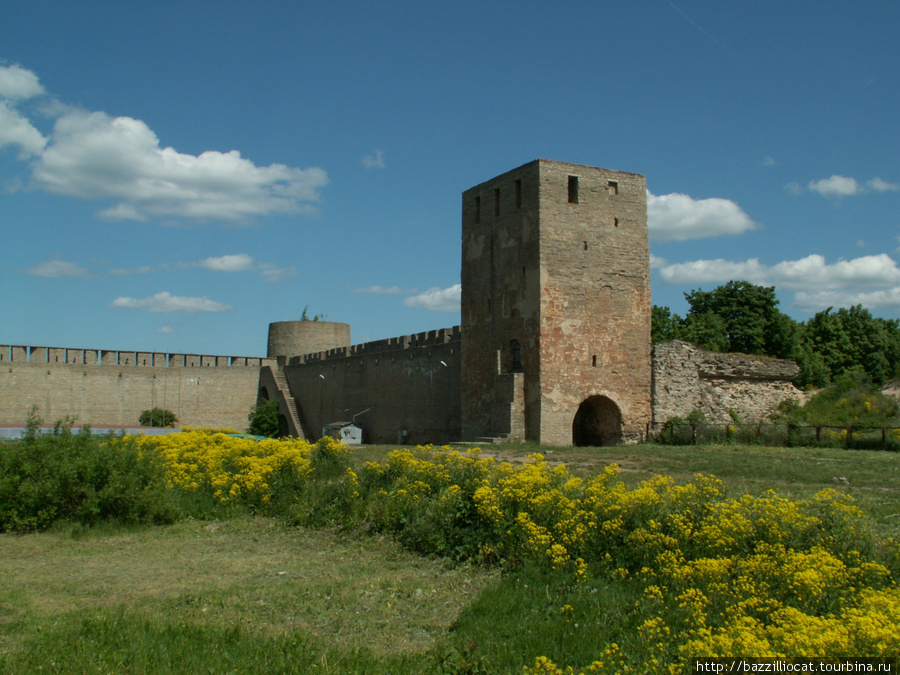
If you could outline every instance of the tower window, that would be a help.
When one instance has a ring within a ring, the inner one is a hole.
[[[516,179],[515,184],[515,206],[517,209],[522,207],[522,183],[521,179]]]
[[[512,340],[510,345],[511,357],[511,372],[522,372],[522,361],[521,346],[518,340]]]
[[[480,223],[481,200],[480,196],[476,196],[474,200],[474,221],[476,224]]]
[[[608,181],[608,191],[614,195],[618,195],[619,189],[619,185],[618,181]]]
[[[585,239],[585,241],[583,241],[583,250],[587,251],[588,249],[588,243]]]
[[[577,204],[579,201],[579,178],[576,176],[568,176],[568,202]]]
[[[619,220],[616,216],[616,218],[614,218],[614,226],[617,227],[619,226]]]
[[[494,189],[494,216],[499,218],[500,212],[500,189]]]
[[[597,356],[596,354],[592,356],[592,365],[593,367],[597,367]]]

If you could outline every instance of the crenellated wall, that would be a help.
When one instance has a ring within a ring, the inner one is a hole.
[[[0,425],[22,425],[33,406],[37,406],[39,415],[50,423],[71,414],[80,422],[98,426],[135,426],[141,412],[156,407],[173,410],[181,426],[216,426],[244,430],[248,424],[247,417],[250,407],[256,403],[260,367],[271,361],[261,358],[93,349],[85,349],[0,345]]]
[[[445,443],[460,440],[460,331],[459,326],[291,357],[282,370],[290,393],[296,402],[303,434],[309,438],[319,438],[326,423],[356,420],[364,429],[364,443]],[[264,377],[260,382],[269,397],[275,397],[277,392],[267,389],[276,385],[270,377]]]

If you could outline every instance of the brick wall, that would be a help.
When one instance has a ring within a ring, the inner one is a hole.
[[[74,414],[79,422],[100,426],[136,426],[141,412],[156,407],[173,410],[181,426],[215,426],[246,430],[249,408],[256,403],[259,371],[263,359],[247,357],[234,358],[117,351],[51,348],[12,347],[0,345],[0,425],[22,425],[34,404],[47,423]],[[186,361],[197,366],[185,366]]]

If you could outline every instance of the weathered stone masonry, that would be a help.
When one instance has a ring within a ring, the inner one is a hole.
[[[78,421],[96,426],[135,426],[142,410],[158,407],[173,410],[182,426],[213,426],[246,429],[249,409],[256,401],[260,368],[267,360],[257,357],[236,357],[109,350],[57,348],[0,345],[0,425],[22,425],[34,404],[45,421],[54,421],[69,415],[77,416]]]
[[[462,197],[462,326],[351,346],[350,325],[324,321],[288,321],[269,324],[267,359],[0,346],[0,424],[21,424],[34,403],[48,421],[71,415],[95,425],[134,425],[141,411],[157,406],[174,410],[182,425],[246,427],[249,408],[260,399],[277,399],[284,432],[315,439],[329,422],[354,421],[364,428],[364,442],[427,443],[503,438],[557,445],[597,445],[636,441],[671,417],[701,410],[711,422],[729,422],[729,407],[747,421],[756,421],[784,398],[800,396],[789,382],[798,372],[794,363],[743,355],[709,353],[682,342],[650,347],[650,288],[645,179],[642,175],[538,159],[465,191]]]
[[[536,160],[466,191],[463,195],[462,290],[463,379],[462,420],[464,438],[499,436],[563,445],[573,443],[598,444],[641,439],[650,423],[650,290],[645,178],[636,174],[545,160]]]
[[[733,420],[728,410],[733,410],[742,421],[753,423],[760,421],[778,404],[788,398],[801,399],[803,394],[791,383],[800,371],[795,362],[765,357],[731,353],[727,354],[706,351],[683,341],[672,341],[654,347],[653,374],[654,427],[658,427],[673,417],[686,418],[694,409],[702,412],[709,423],[730,424]]]

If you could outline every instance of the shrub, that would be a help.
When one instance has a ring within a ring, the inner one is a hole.
[[[0,531],[20,531],[44,529],[60,519],[88,526],[104,522],[133,523],[161,523],[174,521],[178,514],[166,481],[166,467],[159,453],[141,449],[132,438],[120,437],[97,438],[86,425],[76,434],[71,432],[72,418],[61,419],[50,434],[38,434],[39,417],[31,416],[24,440],[0,447]]]
[[[144,410],[139,417],[139,424],[142,426],[157,427],[174,427],[178,420],[174,413],[169,410],[155,407],[151,410]]]
[[[250,424],[246,433],[274,438],[281,435],[280,431],[279,408],[277,399],[266,399],[251,408],[248,418]]]

